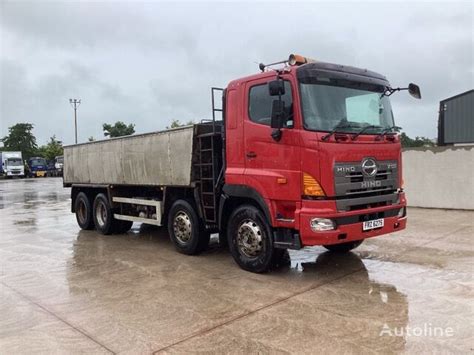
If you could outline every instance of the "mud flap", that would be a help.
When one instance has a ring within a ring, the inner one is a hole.
[[[294,230],[286,228],[275,228],[273,234],[274,240],[273,244],[275,248],[287,249],[291,249],[298,250],[302,248],[300,237],[298,232]]]

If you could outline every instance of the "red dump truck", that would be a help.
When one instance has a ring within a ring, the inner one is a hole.
[[[67,146],[64,150],[64,187],[71,187],[72,209],[82,229],[95,229],[102,234],[123,233],[130,229],[133,222],[166,225],[171,239],[178,251],[187,254],[197,254],[207,247],[211,233],[219,233],[220,243],[227,246],[238,265],[249,272],[266,272],[289,249],[299,249],[307,246],[322,245],[331,251],[346,252],[360,245],[364,239],[402,230],[406,224],[406,202],[403,188],[400,141],[389,98],[395,91],[408,90],[416,99],[421,97],[419,87],[412,83],[406,88],[393,88],[384,76],[368,70],[316,61],[297,55],[292,55],[286,60],[268,65],[260,64],[260,73],[232,81],[225,89],[212,88],[212,120],[176,129]],[[214,98],[222,92],[222,106]]]

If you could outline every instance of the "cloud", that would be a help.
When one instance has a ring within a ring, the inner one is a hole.
[[[423,101],[416,101],[404,93],[393,94],[392,98],[397,124],[401,125],[409,135],[436,136],[438,102],[442,99],[473,88],[473,6],[470,2],[428,3],[399,2],[395,3],[264,3],[244,2],[240,3],[88,2],[18,2],[2,1],[1,6],[0,102],[1,136],[6,134],[8,126],[21,121],[34,123],[39,143],[44,142],[53,134],[67,143],[73,143],[73,114],[68,102],[69,97],[81,98],[83,103],[79,109],[79,137],[83,142],[88,136],[102,137],[101,123],[119,120],[136,124],[137,133],[162,129],[174,119],[185,121],[192,119],[199,120],[210,116],[210,86],[226,86],[229,81],[258,72],[256,61],[269,62],[285,58],[289,53],[298,52],[321,60],[373,69],[386,75],[395,87],[416,81],[422,88]]]

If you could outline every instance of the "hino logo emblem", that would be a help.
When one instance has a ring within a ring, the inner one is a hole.
[[[362,160],[362,170],[363,174],[369,177],[373,177],[374,176],[377,174],[377,164],[375,160],[371,158],[366,158]]]

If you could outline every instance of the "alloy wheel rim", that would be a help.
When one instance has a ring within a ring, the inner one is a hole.
[[[242,254],[249,258],[255,258],[259,256],[262,252],[264,248],[263,243],[263,233],[259,225],[253,220],[248,219],[243,221],[240,225],[238,229],[237,236],[237,245],[240,252]]]
[[[96,210],[96,218],[98,223],[100,227],[103,227],[105,225],[107,218],[107,210],[104,203],[103,202],[99,202],[97,205]]]
[[[80,201],[78,212],[78,216],[81,223],[85,223],[86,219],[86,206],[84,201]]]
[[[174,234],[176,238],[180,244],[187,244],[191,240],[192,230],[192,225],[191,220],[188,214],[183,211],[179,211],[175,216],[173,223]]]

